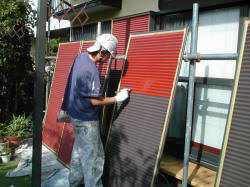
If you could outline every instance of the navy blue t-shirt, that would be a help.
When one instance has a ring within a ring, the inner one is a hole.
[[[63,102],[61,108],[64,110],[73,118],[81,120],[88,121],[98,120],[98,106],[92,106],[90,99],[92,97],[101,97],[101,92],[100,75],[96,67],[94,62],[90,59],[87,52],[79,54],[75,59],[74,64],[72,65],[65,90]]]

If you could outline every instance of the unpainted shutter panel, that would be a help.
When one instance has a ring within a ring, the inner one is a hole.
[[[57,112],[61,107],[63,97],[68,75],[69,74],[69,70],[75,58],[80,52],[80,42],[75,42],[73,43],[63,43],[59,45],[57,57],[56,66],[54,72],[49,99],[48,103],[48,107],[46,112],[44,129],[43,127],[42,143],[54,152],[57,153],[59,149],[60,145],[62,132],[65,124],[56,122],[56,116]]]
[[[245,32],[243,38],[242,48],[241,51],[242,55],[240,56],[237,69],[237,73],[235,79],[235,86],[232,98],[230,111],[227,126],[228,130],[226,131],[225,140],[226,145],[224,145],[222,156],[222,160],[224,160],[221,165],[222,171],[220,182],[218,186],[222,187],[235,186],[249,186],[250,182],[250,122],[250,58],[250,30],[249,21],[245,23]]]
[[[149,186],[154,183],[154,178],[158,170],[158,166],[163,147],[171,109],[173,96],[177,81],[177,77],[179,70],[183,44],[185,36],[185,30],[171,32],[162,32],[143,34],[131,35],[126,58],[126,63],[121,81],[121,88],[131,88],[132,91],[128,100],[123,103],[118,105],[113,118],[113,122],[106,148],[106,155],[107,159],[105,169],[105,185],[111,187]]]

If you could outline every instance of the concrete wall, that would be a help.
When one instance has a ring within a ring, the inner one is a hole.
[[[143,12],[152,11],[159,11],[158,6],[158,1],[160,0],[123,0],[122,3],[122,8],[118,13],[116,16],[117,17],[121,17],[136,14]]]

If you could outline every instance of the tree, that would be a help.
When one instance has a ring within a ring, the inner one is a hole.
[[[0,73],[0,121],[5,121],[11,118],[12,114],[19,115],[25,112],[27,114],[33,111],[33,102],[34,72],[33,68],[34,66],[32,59],[30,55],[31,43],[31,38],[33,37],[32,28],[34,25],[34,20],[32,16],[30,16],[32,12],[31,6],[27,3],[20,0],[1,0],[0,3]]]

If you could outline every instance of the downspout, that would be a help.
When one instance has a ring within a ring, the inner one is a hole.
[[[70,23],[70,42],[74,41],[73,40],[73,31],[71,21]]]
[[[97,25],[97,37],[101,35],[101,22],[98,22]]]

